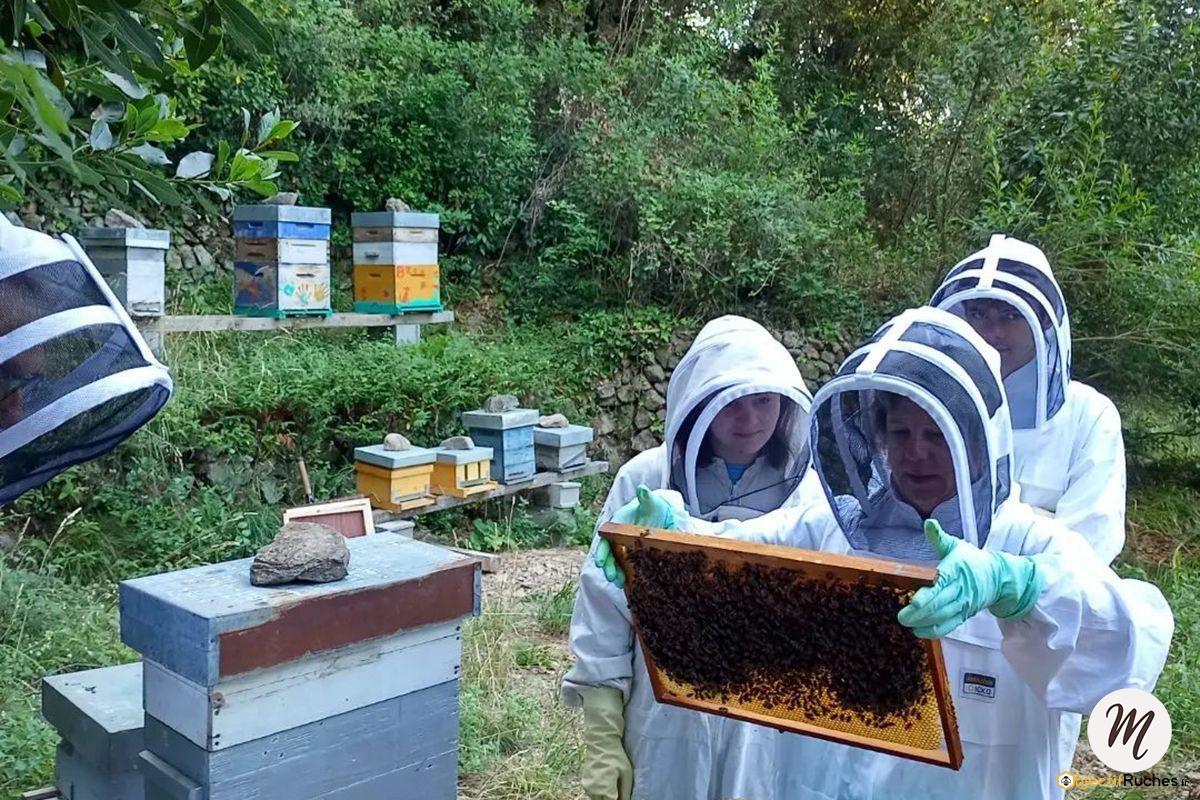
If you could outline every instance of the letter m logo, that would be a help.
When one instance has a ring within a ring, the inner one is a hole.
[[[1146,750],[1142,748],[1142,743],[1153,721],[1155,714],[1153,710],[1147,711],[1139,717],[1137,709],[1132,707],[1127,712],[1122,704],[1114,703],[1105,711],[1105,718],[1113,720],[1108,736],[1108,744],[1110,748],[1115,746],[1117,739],[1121,736],[1121,744],[1128,747],[1132,738],[1133,742],[1130,752],[1135,760],[1139,760],[1146,755]]]

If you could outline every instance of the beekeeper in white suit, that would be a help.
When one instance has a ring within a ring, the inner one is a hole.
[[[986,248],[964,259],[949,272],[929,303],[966,319],[998,352],[1013,426],[1013,477],[1020,487],[1020,501],[1052,513],[1061,523],[1085,537],[1105,563],[1111,563],[1122,551],[1125,536],[1126,468],[1120,417],[1114,403],[1093,388],[1071,378],[1071,338],[1068,308],[1045,255],[1037,246],[1003,235],[994,235]]]
[[[638,484],[678,490],[696,519],[749,519],[780,507],[826,501],[810,468],[806,443],[810,395],[792,357],[763,327],[743,317],[725,316],[707,323],[671,375],[667,393],[665,444],[637,455],[619,470],[600,517],[602,522],[634,497]],[[570,641],[576,662],[563,681],[562,694],[566,704],[583,707],[587,750],[581,778],[589,799],[692,800],[699,798],[769,798],[775,777],[773,764],[778,736],[773,730],[656,703],[640,650],[635,647],[625,595],[594,565],[594,549],[585,560],[571,622]]]
[[[964,259],[949,272],[929,303],[965,318],[998,353],[1013,426],[1013,473],[1022,502],[1044,510],[1089,541],[1104,563],[1111,563],[1122,551],[1125,539],[1126,467],[1120,416],[1113,402],[1092,387],[1071,378],[1071,339],[1068,307],[1044,253],[1037,246],[997,233],[986,248]],[[1071,767],[1082,722],[1080,714],[1063,715],[1058,758],[1063,771]]]
[[[70,467],[108,452],[152,418],[168,402],[173,386],[167,369],[154,357],[125,311],[76,241],[69,236],[55,237],[14,225],[0,214],[0,507]]]
[[[959,772],[790,733],[780,738],[779,779],[772,797],[853,800],[947,800],[968,797],[986,800],[1060,800],[1058,738],[1062,713],[1087,712],[1108,692],[1128,686],[1152,690],[1167,658],[1174,619],[1160,591],[1148,582],[1119,579],[1081,536],[1010,496],[1011,430],[996,353],[960,317],[925,307],[899,315],[854,353],[814,398],[811,427],[815,467],[833,508],[786,509],[751,521],[715,524],[693,519],[670,491],[643,492],[613,516],[618,521],[711,533],[806,548],[858,553],[938,566],[936,585],[919,590],[898,617],[920,637],[941,638],[965,756]],[[620,576],[606,545],[595,556],[609,575]],[[967,688],[985,684],[993,689],[986,697]]]

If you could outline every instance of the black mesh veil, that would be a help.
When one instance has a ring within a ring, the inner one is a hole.
[[[74,240],[54,238],[18,227],[0,218],[0,368],[0,504],[6,504],[65,469],[109,451],[154,416],[168,400],[172,387],[167,370],[153,357],[128,316]]]

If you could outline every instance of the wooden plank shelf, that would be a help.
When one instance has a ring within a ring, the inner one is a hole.
[[[246,331],[328,329],[410,326],[453,323],[455,317],[454,312],[450,310],[434,312],[397,314],[335,313],[329,316],[300,316],[277,319],[273,318],[226,315],[183,315],[135,319],[137,326],[143,331],[162,334],[192,332]]]
[[[503,484],[494,489],[462,498],[445,495],[438,496],[433,504],[418,508],[394,513],[375,509],[374,518],[377,523],[401,519],[408,519],[429,513],[476,503],[541,488],[557,482],[570,481],[586,476],[607,473],[610,465],[605,461],[590,461],[576,469],[557,472],[548,471],[535,473],[531,479],[516,484]]]

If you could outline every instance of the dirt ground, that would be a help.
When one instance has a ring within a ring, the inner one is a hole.
[[[583,558],[583,550],[579,548],[551,548],[547,549],[523,550],[501,554],[501,568],[492,574],[483,574],[483,601],[489,607],[509,606],[513,601],[521,601],[538,592],[554,592],[578,576]]]

